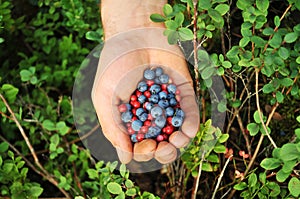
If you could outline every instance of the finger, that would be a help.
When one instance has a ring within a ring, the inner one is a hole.
[[[171,144],[165,141],[159,143],[154,155],[155,159],[162,164],[165,164],[173,162],[177,157],[177,151],[175,147]]]
[[[151,160],[154,156],[155,150],[157,146],[156,141],[152,139],[146,139],[142,141],[134,144],[134,154],[133,159],[140,162],[147,161]]]
[[[170,136],[169,139],[169,143],[173,144],[176,148],[182,148],[188,145],[190,141],[190,138],[186,135],[180,131],[175,131],[177,132],[173,132]]]

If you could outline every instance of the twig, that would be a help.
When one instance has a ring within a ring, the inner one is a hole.
[[[10,113],[21,134],[27,145],[34,159],[35,163],[39,168],[43,174],[44,174],[46,179],[58,188],[67,198],[71,198],[69,194],[63,189],[58,186],[58,182],[50,175],[40,163],[38,158],[33,147],[30,142],[24,130],[20,124],[18,120],[15,115],[10,106],[2,94],[0,94],[0,97],[3,102]]]
[[[212,197],[212,199],[214,199],[217,191],[221,182],[221,180],[223,177],[225,170],[227,167],[229,163],[231,158],[233,155],[231,154],[228,158],[222,170],[218,179],[217,184],[214,190]]]
[[[196,199],[198,189],[199,183],[200,178],[202,170],[202,166],[205,154],[203,151],[199,166],[198,171],[197,177],[196,178],[194,182],[193,190],[192,192],[191,199]]]
[[[198,47],[197,36],[197,3],[198,2],[197,0],[193,0],[194,8],[194,14],[193,29],[194,38],[193,36],[194,57],[194,70],[195,74],[196,88],[196,92],[197,100],[199,100],[200,94],[199,79],[198,62],[198,57],[197,59],[198,54],[198,50],[197,45]]]

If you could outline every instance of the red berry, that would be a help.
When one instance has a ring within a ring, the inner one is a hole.
[[[147,120],[152,120],[153,118],[151,114],[148,114],[148,116]]]
[[[174,129],[174,127],[170,125],[165,127],[166,128],[166,132],[165,133],[169,135],[173,133]]]
[[[131,121],[134,121],[138,119],[136,116],[133,116]]]
[[[152,86],[155,82],[152,80],[147,80],[146,82],[148,86]]]
[[[181,94],[180,93],[180,90],[177,89],[175,93],[177,95]]]
[[[165,91],[167,90],[167,86],[169,85],[165,84],[162,84],[161,87],[162,90]]]
[[[137,100],[137,96],[135,95],[131,95],[130,100],[132,101],[136,101]]]
[[[178,102],[182,101],[181,100],[181,99],[180,95],[176,95],[175,97]]]
[[[168,140],[168,137],[170,137],[166,134],[162,134],[162,135],[164,138],[164,140]]]
[[[139,97],[142,95],[142,91],[141,93],[138,89],[136,92],[136,96]]]
[[[119,112],[126,112],[127,111],[127,107],[126,104],[122,104],[118,106]]]
[[[135,133],[135,131],[130,127],[129,126],[127,130],[129,134],[130,135],[131,135]]]
[[[144,134],[148,132],[148,128],[150,127],[146,126],[143,126],[140,128],[140,132]]]
[[[131,127],[131,123],[129,122],[127,123],[126,124],[126,125],[128,128]]]
[[[137,135],[137,139],[139,142],[143,140],[144,138],[144,134],[138,133]]]
[[[168,124],[172,124],[172,117],[167,117],[167,122]]]
[[[132,109],[133,116],[134,115],[136,115],[136,108]]]
[[[157,136],[156,139],[159,143],[160,142],[164,140],[164,136],[160,134],[160,135]]]
[[[150,98],[151,94],[151,92],[150,91],[146,91],[143,93],[145,97],[146,96],[148,98]]]
[[[132,103],[132,106],[135,108],[139,108],[141,104],[139,103],[141,102],[135,101]]]
[[[162,130],[163,133],[166,133],[166,128],[165,126]]]
[[[144,126],[150,127],[151,125],[151,121],[150,120],[146,120],[144,123]]]

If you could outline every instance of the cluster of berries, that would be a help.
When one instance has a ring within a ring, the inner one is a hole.
[[[179,104],[180,98],[180,93],[175,84],[170,83],[171,81],[168,75],[164,73],[161,67],[150,69],[146,69],[144,72],[144,79],[138,83],[137,88],[130,97],[130,102],[119,105],[119,110],[121,113],[121,119],[126,125],[128,134],[131,136],[131,141],[135,143],[149,138],[158,140],[158,142],[168,140],[168,137],[182,125],[185,115]]]

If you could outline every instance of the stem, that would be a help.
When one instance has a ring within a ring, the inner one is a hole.
[[[194,35],[193,40],[194,62],[195,82],[196,80],[196,92],[197,100],[199,100],[200,94],[199,79],[198,62],[198,57],[197,59],[198,54],[197,51],[198,53],[197,45],[198,47],[197,36],[197,3],[199,1],[194,0],[193,2],[194,6],[194,14],[193,29],[193,33]]]
[[[66,198],[71,198],[69,194],[63,189],[58,186],[58,183],[48,172],[40,163],[38,158],[33,147],[30,142],[25,132],[15,115],[10,106],[2,94],[0,94],[0,97],[3,102],[10,113],[12,117],[13,120],[17,126],[31,153],[34,159],[35,163],[41,171],[45,176],[46,179],[54,185],[64,194]]]
[[[221,182],[221,180],[224,174],[225,170],[227,167],[230,161],[231,157],[233,157],[232,153],[228,158],[222,170],[218,179],[217,184],[214,190],[212,197],[212,199],[214,199],[217,191]]]
[[[195,180],[194,179],[194,183],[192,191],[191,199],[196,199],[198,189],[199,183],[200,178],[202,170],[202,166],[204,158],[205,153],[203,153],[201,159],[198,170],[198,174]]]

